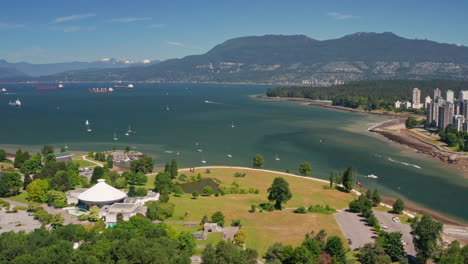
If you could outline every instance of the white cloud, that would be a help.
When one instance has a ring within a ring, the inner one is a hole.
[[[54,24],[66,22],[80,20],[85,19],[87,18],[96,16],[95,14],[89,13],[87,14],[79,14],[63,17],[59,17],[53,20],[50,24]]]
[[[335,19],[340,20],[344,20],[348,19],[359,18],[358,16],[350,15],[351,14],[346,14],[335,12],[330,12],[328,13],[327,14],[327,15]]]
[[[139,21],[144,21],[153,19],[150,17],[127,17],[125,18],[116,18],[109,21],[113,22],[128,23]]]
[[[184,46],[184,44],[180,42],[168,41],[166,43],[173,46],[180,46],[178,47]]]
[[[26,26],[23,24],[18,24],[4,23],[0,23],[0,29],[12,29],[19,28],[23,28]]]
[[[164,28],[168,25],[164,24],[153,24],[149,25],[149,28]]]

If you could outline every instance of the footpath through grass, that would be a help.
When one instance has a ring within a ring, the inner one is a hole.
[[[231,168],[226,169],[211,169],[211,173],[206,173],[206,169],[197,169],[194,173],[182,172],[188,176],[202,174],[202,178],[215,178],[221,180],[225,185],[230,186],[234,180],[243,188],[254,188],[259,190],[259,194],[227,194],[223,196],[202,196],[197,199],[192,199],[190,194],[185,194],[179,197],[171,196],[170,201],[176,205],[174,215],[167,221],[200,222],[204,215],[210,217],[215,211],[221,211],[225,216],[225,226],[230,225],[233,219],[241,219],[242,228],[247,234],[247,246],[258,250],[259,254],[263,255],[269,246],[276,242],[298,246],[302,241],[306,233],[313,231],[317,232],[321,229],[325,229],[329,236],[336,235],[345,240],[333,215],[319,214],[296,214],[290,209],[285,209],[281,211],[265,212],[260,213],[258,209],[255,213],[249,213],[250,205],[268,202],[267,197],[267,190],[271,185],[274,178],[280,176],[286,179],[294,197],[283,206],[287,208],[295,208],[301,206],[308,207],[313,204],[329,205],[336,209],[344,209],[353,198],[352,194],[324,188],[327,184],[322,182],[282,175],[271,172],[262,172]],[[237,172],[246,173],[245,177],[237,178],[232,175]]]

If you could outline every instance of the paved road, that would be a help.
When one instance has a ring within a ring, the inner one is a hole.
[[[374,235],[371,229],[367,224],[366,220],[363,218],[358,216],[358,214],[350,212],[345,210],[342,210],[334,214],[334,215],[340,227],[346,238],[351,240],[351,244],[350,247],[354,250],[365,245],[367,243],[372,243],[375,241],[372,237]]]
[[[408,245],[404,245],[406,253],[411,256],[415,256],[416,253],[414,248],[413,239],[412,235],[410,234],[411,230],[411,228],[409,224],[395,223],[392,219],[393,215],[392,214],[388,212],[384,212],[377,210],[374,209],[373,211],[381,226],[385,226],[389,228],[387,229],[382,229],[388,232],[398,232],[402,233],[402,241]]]
[[[87,155],[83,155],[82,158],[83,160],[96,164],[98,166],[103,167],[103,166],[102,164],[89,159],[87,159]]]

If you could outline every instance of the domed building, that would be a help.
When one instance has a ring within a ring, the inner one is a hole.
[[[104,179],[99,179],[97,184],[83,192],[78,195],[78,207],[80,207],[88,209],[94,205],[101,207],[105,205],[110,205],[123,202],[127,195],[126,193],[115,188],[107,184]]]

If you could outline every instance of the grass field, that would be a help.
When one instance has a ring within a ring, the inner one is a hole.
[[[80,167],[94,167],[97,165],[93,163],[85,160],[83,160],[81,155],[74,155],[72,158],[73,161],[78,163]]]
[[[229,168],[231,169],[211,169],[211,173],[206,173],[204,169],[195,171],[195,173],[182,172],[189,176],[201,173],[203,177],[220,179],[225,184],[229,186],[235,180],[243,187],[259,189],[260,194],[228,194],[224,196],[204,196],[192,200],[190,194],[185,194],[179,197],[171,197],[170,201],[176,205],[174,215],[167,221],[182,221],[199,222],[205,214],[209,217],[216,211],[221,211],[225,216],[225,225],[229,225],[235,219],[240,219],[242,223],[242,228],[247,234],[247,246],[258,250],[259,254],[264,254],[268,247],[275,242],[280,242],[296,246],[302,242],[305,234],[311,231],[317,232],[321,229],[325,229],[329,235],[338,235],[345,241],[333,215],[315,214],[295,214],[292,209],[285,209],[281,211],[267,212],[260,213],[258,209],[254,214],[248,212],[252,204],[258,204],[267,202],[267,191],[275,177],[281,176],[288,181],[293,197],[283,206],[287,208],[295,208],[299,206],[307,207],[313,204],[329,205],[337,210],[347,207],[349,201],[353,199],[352,194],[345,193],[324,188],[325,183],[299,178],[279,175],[275,173],[243,170],[244,169]],[[237,178],[232,175],[236,172],[245,172],[247,177]],[[152,183],[153,179],[147,182]]]

